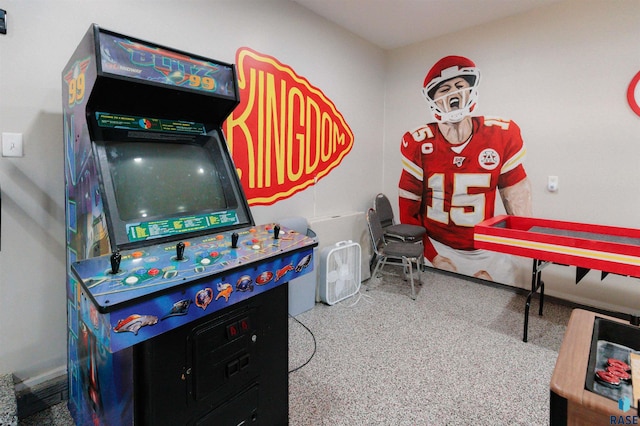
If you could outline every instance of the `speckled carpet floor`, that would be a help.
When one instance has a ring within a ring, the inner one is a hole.
[[[533,303],[530,317],[528,343],[522,341],[523,316],[525,297],[509,289],[479,283],[429,270],[421,273],[423,285],[418,288],[417,301],[410,298],[410,285],[399,277],[400,267],[387,267],[383,279],[375,279],[363,284],[360,298],[354,297],[332,306],[318,304],[311,310],[289,319],[289,366],[292,371],[289,375],[289,424],[294,426],[379,425],[545,425],[549,423],[549,384],[571,308],[545,300],[544,317],[537,316],[537,298]],[[18,425],[68,425],[72,423],[64,403],[20,421]],[[296,319],[308,327],[312,335]]]
[[[384,280],[368,284],[370,290],[352,307],[350,299],[333,306],[320,305],[296,317],[314,332],[318,351],[308,365],[289,375],[290,425],[437,425],[460,424],[487,425],[544,425],[549,423],[549,384],[571,309],[545,301],[544,317],[537,316],[537,299],[533,304],[530,317],[528,343],[522,341],[523,316],[525,297],[505,288],[490,286],[430,271],[422,274],[423,284],[415,301],[409,298],[410,284],[386,274]],[[307,331],[290,319],[290,364],[293,368],[311,354],[313,342]]]

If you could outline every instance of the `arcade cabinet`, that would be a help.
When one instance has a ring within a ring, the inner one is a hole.
[[[571,315],[559,353],[550,384],[550,422],[551,426],[570,425],[637,424],[639,419],[640,393],[636,387],[640,385],[640,365],[634,364],[634,357],[640,356],[640,328],[618,318],[609,317],[593,312],[575,308]]]
[[[274,224],[255,225],[220,125],[239,103],[235,66],[129,37],[92,25],[62,72],[65,157],[69,409],[76,424],[109,425],[145,424],[166,425],[287,424],[288,415],[288,281],[312,271],[314,239]]]

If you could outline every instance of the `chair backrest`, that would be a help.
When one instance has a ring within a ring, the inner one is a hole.
[[[384,194],[378,193],[374,200],[374,208],[377,213],[380,222],[383,229],[394,224],[394,216],[391,204],[388,198]]]
[[[371,208],[368,211],[366,216],[372,242],[372,247],[375,253],[379,255],[379,251],[383,248],[385,244],[384,236],[384,232],[382,227],[377,213],[375,209]]]

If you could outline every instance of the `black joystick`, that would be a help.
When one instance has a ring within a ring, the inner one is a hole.
[[[232,232],[231,239],[232,242],[231,247],[233,248],[237,248],[237,245],[239,237],[238,233],[234,232],[233,234]]]
[[[185,245],[183,242],[179,242],[176,246],[176,259],[179,261],[183,260],[184,256]]]
[[[273,231],[274,229],[274,239],[279,239],[279,234],[281,229],[279,225],[275,225]]]
[[[122,257],[119,250],[115,250],[112,254],[110,258],[111,268],[111,273],[115,275],[116,274],[118,273],[121,260]]]

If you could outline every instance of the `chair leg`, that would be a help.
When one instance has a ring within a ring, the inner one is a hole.
[[[377,275],[377,272],[382,270],[384,267],[385,259],[387,259],[383,257],[379,257],[373,272],[372,273],[371,278],[373,279],[377,278],[376,273]],[[379,266],[382,264],[382,267]]]
[[[387,257],[383,257],[382,262],[382,267],[381,265],[380,271],[382,271],[386,265],[387,263]]]
[[[403,258],[403,265],[406,261],[407,266],[409,270],[409,273],[411,285],[411,296],[412,300],[416,300],[415,290],[413,273],[412,260],[407,258]]]
[[[374,279],[375,281],[377,277],[376,276],[379,269],[380,263],[381,258],[378,258],[378,259],[375,266],[370,278],[369,285],[366,286],[366,291],[369,291],[370,288],[373,283]]]
[[[408,272],[410,272],[409,263],[405,261],[408,259],[404,258],[403,258],[402,262],[403,276],[404,281],[408,281],[409,280],[409,276]]]
[[[414,280],[413,269],[413,262],[416,261],[416,270],[418,273],[418,282],[421,286],[421,279],[419,273],[421,269],[421,265],[420,258],[410,258],[402,257],[402,265],[404,276],[404,281],[410,280],[411,286],[411,296],[412,300],[416,300],[415,284]],[[375,267],[371,275],[371,279],[377,279],[378,271],[382,276],[381,272],[384,267],[386,263],[387,258],[384,256],[379,257]],[[407,269],[408,271],[408,278],[407,275]],[[369,288],[367,286],[367,291]]]

